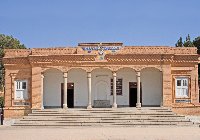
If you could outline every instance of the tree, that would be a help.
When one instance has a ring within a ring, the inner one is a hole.
[[[196,38],[193,40],[193,42],[194,46],[198,48],[199,51],[200,47],[200,36]]]
[[[0,34],[0,46],[2,46],[4,50],[5,48],[8,49],[25,49],[26,48],[24,44],[21,44],[19,40],[15,38],[12,37],[14,36],[9,36],[2,34]]]
[[[187,37],[186,38],[186,42],[185,40],[183,46],[186,47],[194,47],[194,45],[192,41],[190,40],[190,36],[189,33]]]
[[[182,37],[180,37],[180,38],[175,45],[177,47],[195,47],[194,43],[193,45],[194,41],[192,42],[190,38],[190,37],[189,33],[188,36],[187,36],[185,41],[184,42],[183,44]],[[200,39],[200,38],[199,37],[199,39]],[[195,41],[195,43],[196,43],[196,42]]]
[[[2,61],[2,59],[4,55],[4,49],[24,49],[26,48],[25,45],[20,43],[20,41],[12,36],[8,36],[3,34],[0,34],[0,90],[2,90],[4,82],[4,69]]]
[[[175,45],[177,47],[183,47],[182,37],[181,36]]]

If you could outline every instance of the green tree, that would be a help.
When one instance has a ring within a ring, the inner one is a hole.
[[[8,36],[3,34],[0,34],[0,90],[2,90],[4,82],[4,68],[2,63],[2,59],[4,55],[4,49],[24,49],[26,48],[25,45],[20,43],[20,41],[12,36]]]
[[[0,108],[3,108],[4,106],[4,98],[2,97],[0,97]]]
[[[183,47],[182,37],[181,36],[175,45],[177,47]]]
[[[20,41],[12,36],[8,36],[3,34],[0,34],[0,45],[3,49],[7,48],[5,49],[25,49],[26,48],[25,45],[20,43]]]
[[[189,33],[187,37],[186,38],[186,42],[185,40],[183,46],[186,47],[194,47],[194,45],[190,38],[190,37]]]
[[[196,37],[193,41],[194,46],[198,48],[199,51],[200,47],[200,36],[198,37]]]

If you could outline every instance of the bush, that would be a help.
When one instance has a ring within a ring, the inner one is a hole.
[[[3,108],[4,106],[4,97],[0,97],[0,108]]]

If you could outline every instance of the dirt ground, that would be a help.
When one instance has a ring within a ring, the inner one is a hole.
[[[196,140],[200,140],[200,128],[198,127],[78,127],[62,128],[58,127],[50,128],[20,128],[0,126],[0,140],[137,140],[135,139],[142,140]]]

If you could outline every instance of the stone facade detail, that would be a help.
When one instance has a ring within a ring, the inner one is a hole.
[[[160,46],[155,47],[147,46],[124,46],[115,52],[111,51],[105,55],[103,60],[99,60],[97,59],[99,55],[98,50],[91,51],[91,52],[83,50],[82,45],[75,48],[71,47],[57,48],[48,48],[26,49],[11,49],[5,50],[5,56],[3,60],[5,68],[5,117],[17,117],[25,115],[33,110],[43,108],[43,98],[41,92],[43,87],[41,83],[42,79],[41,77],[46,70],[53,69],[57,69],[62,72],[66,73],[73,69],[82,69],[88,73],[89,73],[98,68],[102,68],[109,69],[110,71],[115,73],[121,69],[126,68],[132,69],[136,72],[139,72],[146,68],[154,68],[159,70],[162,74],[162,105],[166,107],[178,107],[183,105],[194,104],[198,107],[199,99],[198,74],[198,56],[196,48],[179,48]],[[188,76],[190,79],[190,94],[191,103],[185,103],[179,104],[174,102],[174,83],[173,76],[177,75],[182,76]],[[27,103],[23,105],[15,105],[16,100],[14,98],[14,81],[20,79],[18,80],[28,79],[28,100],[19,101]],[[91,88],[90,77],[88,79],[89,83],[88,88]],[[91,102],[88,102],[88,108],[91,108]],[[114,46],[121,45],[119,44],[114,44]],[[106,44],[111,46],[113,44]],[[88,94],[90,94],[91,90]]]

